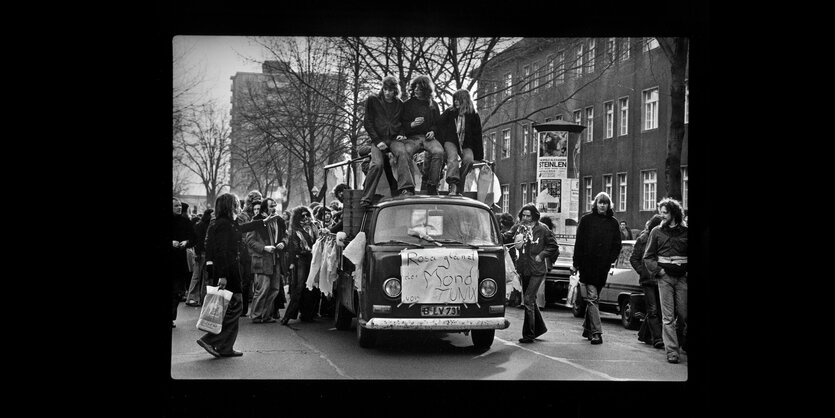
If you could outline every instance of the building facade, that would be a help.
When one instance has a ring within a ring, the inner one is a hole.
[[[536,198],[538,134],[532,125],[551,120],[563,120],[585,126],[584,132],[568,134],[568,177],[574,180],[562,192],[574,194],[574,210],[578,218],[591,210],[591,201],[598,192],[605,191],[612,197],[616,218],[627,222],[629,228],[640,230],[653,213],[666,188],[665,167],[670,106],[670,86],[669,63],[654,38],[524,38],[485,64],[478,88],[478,109],[484,123],[483,138],[486,159],[495,161],[495,169],[502,186],[501,208],[515,216],[522,205]],[[688,133],[689,109],[685,103],[685,134],[681,159],[683,205],[688,209],[687,168],[689,137]],[[577,220],[565,219],[566,227],[558,229],[570,235]]]

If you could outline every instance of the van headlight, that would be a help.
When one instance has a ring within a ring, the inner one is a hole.
[[[480,287],[480,291],[481,295],[485,298],[491,298],[496,294],[498,287],[496,283],[493,279],[488,278],[481,280]]]
[[[383,289],[386,295],[392,298],[395,298],[399,296],[401,292],[401,281],[397,278],[390,278],[385,280],[383,284]]]

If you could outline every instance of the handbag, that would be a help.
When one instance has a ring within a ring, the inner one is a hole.
[[[197,329],[214,334],[219,334],[222,329],[223,320],[228,306],[233,294],[232,292],[225,289],[220,289],[216,286],[206,286],[207,291],[201,311],[196,325]]]

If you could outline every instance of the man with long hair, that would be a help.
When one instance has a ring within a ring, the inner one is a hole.
[[[613,215],[611,199],[607,193],[601,192],[595,195],[592,212],[581,217],[576,233],[575,248],[571,270],[572,275],[579,271],[579,290],[586,306],[585,316],[583,324],[583,336],[589,339],[592,344],[602,344],[602,325],[598,306],[600,292],[605,285],[611,265],[617,258],[621,249],[621,236],[617,219]]]
[[[437,104],[433,99],[433,85],[429,77],[425,75],[419,75],[410,82],[410,98],[405,102],[401,120],[407,138],[404,142],[406,150],[410,156],[425,150],[427,154],[424,160],[426,174],[423,179],[426,189],[430,195],[438,195],[437,191],[443,163],[444,148],[436,137],[440,120],[440,112]],[[412,189],[401,190],[401,194],[414,194],[414,176],[410,175]]]
[[[549,229],[539,222],[540,214],[534,205],[529,203],[523,206],[519,213],[520,226],[516,229],[515,248],[520,252],[516,265],[521,279],[523,291],[523,301],[525,312],[522,333],[521,343],[531,343],[539,336],[547,332],[547,328],[539,310],[536,300],[538,291],[544,280],[549,268],[548,260],[557,258],[559,252],[558,245],[554,236]]]
[[[682,224],[683,213],[680,202],[671,198],[664,198],[658,205],[659,214],[663,217],[663,222],[654,228],[650,233],[646,250],[643,257],[645,265],[650,274],[657,278],[663,326],[662,335],[666,353],[667,361],[671,363],[678,363],[680,359],[680,352],[679,341],[676,330],[677,321],[683,321],[683,339],[687,336],[687,264],[688,242],[688,228]]]
[[[483,150],[481,124],[481,120],[471,99],[469,91],[465,89],[460,89],[453,94],[453,107],[446,109],[440,118],[439,126],[444,147],[447,157],[447,167],[446,180],[449,185],[449,195],[460,195],[463,190],[464,182],[468,173],[472,168],[474,160],[483,160]],[[459,165],[458,159],[459,155],[461,160]]]
[[[372,144],[370,148],[371,157],[367,174],[363,186],[363,194],[360,202],[363,207],[369,206],[375,194],[387,157],[384,153],[391,153],[395,160],[395,171],[397,175],[397,188],[400,193],[414,189],[414,182],[409,166],[411,155],[406,148],[404,131],[401,119],[405,107],[399,97],[399,87],[398,80],[392,76],[385,76],[383,80],[380,92],[376,95],[369,96],[366,101],[363,125],[371,140]]]

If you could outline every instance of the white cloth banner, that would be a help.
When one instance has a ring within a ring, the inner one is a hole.
[[[403,303],[477,303],[477,289],[479,276],[477,251],[473,249],[449,248],[434,248],[430,249],[405,249],[400,252],[401,260],[401,272],[402,288],[401,299]]]

